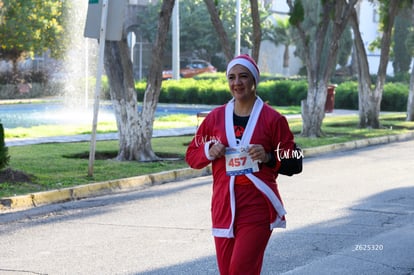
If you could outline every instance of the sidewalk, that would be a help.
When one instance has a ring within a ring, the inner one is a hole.
[[[83,135],[59,136],[50,137],[34,138],[5,139],[5,146],[19,146],[36,144],[47,143],[61,143],[72,142],[91,141],[91,134],[85,134]],[[195,133],[195,127],[185,127],[183,128],[165,129],[153,131],[153,137],[177,136],[182,135],[190,135]],[[106,134],[97,134],[96,139],[97,141],[110,140],[118,140],[118,133],[108,133]]]

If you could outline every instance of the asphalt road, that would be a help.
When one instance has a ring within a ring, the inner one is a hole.
[[[22,211],[0,214],[0,274],[218,274],[215,261],[213,240],[210,229],[210,214],[211,176],[169,183],[131,192],[39,207]],[[303,174],[292,177],[280,176],[279,186],[287,211],[287,229],[279,229],[274,231],[267,250],[262,274],[414,274],[414,140],[369,147],[345,152],[326,154],[320,157],[305,158]]]

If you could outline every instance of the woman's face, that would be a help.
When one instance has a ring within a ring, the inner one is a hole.
[[[229,72],[227,77],[229,85],[230,91],[235,100],[243,101],[247,101],[252,99],[256,97],[256,89],[253,76],[249,70],[245,67],[241,65],[237,64],[231,68]]]

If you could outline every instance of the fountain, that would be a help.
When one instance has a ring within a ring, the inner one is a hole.
[[[52,125],[87,124],[92,125],[93,110],[93,97],[95,86],[95,82],[90,80],[95,78],[98,47],[97,39],[84,38],[84,28],[86,15],[88,7],[88,1],[71,1],[71,8],[68,15],[70,24],[67,35],[70,37],[66,55],[63,60],[62,70],[56,73],[59,77],[53,81],[61,81],[63,89],[58,98],[44,103],[0,105],[0,121],[6,130],[12,128],[22,127],[26,128],[39,125]],[[200,111],[207,111],[212,108],[205,106],[186,106],[177,104],[173,105],[158,104],[156,116],[175,114],[188,114],[195,115]],[[101,101],[98,119],[99,122],[108,121],[115,122],[115,118],[110,101]]]
[[[88,6],[87,1],[71,1],[71,7],[68,13],[68,21],[71,27],[67,27],[70,44],[67,47],[62,74],[64,83],[62,95],[65,106],[72,108],[89,108],[92,103],[89,99],[93,97],[93,84],[91,80],[91,76],[94,76],[97,49],[98,45],[96,40],[83,37],[83,33],[87,9]]]
[[[61,62],[62,66],[53,73],[49,82],[61,88],[61,90],[52,101],[44,101],[47,103],[0,105],[0,119],[5,128],[28,127],[47,124],[65,124],[76,123],[91,124],[92,120],[92,103],[94,88],[93,74],[96,69],[95,62],[96,64],[97,41],[84,37],[83,33],[88,3],[87,1],[71,1],[67,16],[67,21],[69,25],[66,29],[67,41],[66,53]],[[105,121],[109,119],[113,121],[115,120],[112,110],[106,111],[105,107],[101,116]]]

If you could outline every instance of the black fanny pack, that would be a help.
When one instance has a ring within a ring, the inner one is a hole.
[[[302,171],[303,157],[303,153],[302,149],[295,144],[292,152],[290,157],[281,159],[281,165],[278,171],[278,173],[283,175],[290,176],[301,173]]]

